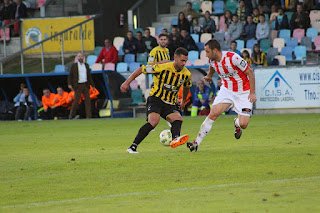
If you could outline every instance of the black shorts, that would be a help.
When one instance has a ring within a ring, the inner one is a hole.
[[[150,96],[149,96],[147,100],[147,113],[146,111],[147,118],[148,120],[148,115],[151,113],[155,113],[159,114],[162,118],[166,119],[166,117],[170,114],[177,112],[179,112],[176,105],[171,105],[164,102],[159,98],[158,97]]]

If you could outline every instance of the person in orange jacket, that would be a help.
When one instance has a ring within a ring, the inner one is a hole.
[[[185,102],[184,113],[183,111],[184,115],[188,115],[189,117],[190,113],[188,110],[188,108],[192,103],[192,95],[190,91],[190,89],[187,97],[187,98]],[[183,96],[182,92],[183,86],[181,86],[178,93],[178,104],[179,106],[182,101],[182,96]]]
[[[52,119],[52,106],[54,105],[54,101],[56,94],[49,92],[51,91],[47,88],[43,89],[42,103],[43,105],[43,113],[41,117],[46,120],[51,119]]]
[[[100,93],[95,87],[94,91],[93,88],[90,84],[89,94],[91,102],[91,106],[92,114],[94,118],[98,117],[97,101],[98,97],[98,96]],[[84,101],[84,96],[83,99]]]
[[[67,117],[69,113],[68,107],[69,105],[67,101],[68,101],[68,92],[65,92],[62,87],[58,87],[57,90],[57,94],[56,94],[54,99],[52,103],[54,105],[51,107],[53,110],[53,115],[55,118],[56,119],[59,117]]]

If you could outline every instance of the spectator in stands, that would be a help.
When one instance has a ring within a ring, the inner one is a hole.
[[[202,16],[200,15],[202,14],[197,13],[196,11],[192,9],[192,5],[191,2],[187,2],[186,4],[186,8],[183,12],[185,17],[187,18],[190,23],[192,23],[192,20],[197,19]]]
[[[286,11],[291,11],[293,12],[296,6],[297,0],[281,0],[281,7]]]
[[[166,63],[170,61],[170,54],[168,48],[167,48],[169,40],[169,36],[167,34],[163,34],[161,33],[158,40],[159,46],[156,47],[150,51],[148,61],[148,65],[152,65]]]
[[[128,31],[127,34],[127,36],[124,41],[123,46],[123,50],[125,54],[131,53],[132,54],[136,54],[137,50],[138,41],[137,39],[133,37],[133,33],[132,31]]]
[[[137,53],[143,53],[147,51],[146,48],[145,44],[143,40],[142,34],[139,30],[136,34],[137,41],[136,52]]]
[[[229,25],[232,23],[232,14],[230,10],[226,10],[223,16],[220,17],[220,26],[219,31],[227,32],[228,30]]]
[[[149,28],[145,28],[144,31],[144,35],[143,40],[146,47],[146,51],[149,53],[152,49],[158,45],[157,42],[156,37],[155,39],[152,35],[151,37],[150,29]]]
[[[4,2],[2,6],[1,4],[0,11],[0,17],[2,22],[4,22],[3,24],[5,25],[10,23],[12,18],[13,5],[11,4],[9,0],[4,0]]]
[[[283,8],[279,7],[281,8],[278,8],[278,15],[275,20],[275,30],[288,29],[289,29],[289,23],[288,18],[286,14],[284,14]]]
[[[73,103],[71,108],[69,117],[70,119],[75,117],[78,106],[78,102],[81,98],[81,94],[85,95],[84,96],[86,114],[86,118],[90,118],[92,117],[91,110],[91,106],[89,92],[90,85],[92,85],[93,89],[95,89],[94,83],[91,75],[89,66],[88,64],[84,62],[84,57],[83,53],[78,53],[77,58],[78,56],[78,62],[73,64],[71,67],[70,72],[68,78],[68,86],[70,90],[74,90],[75,92],[75,99]]]
[[[181,33],[182,30],[186,30],[189,34],[190,32],[190,25],[189,21],[185,18],[185,16],[183,12],[180,12],[178,16],[178,28]]]
[[[211,15],[209,11],[206,11],[205,14],[205,18],[202,29],[202,33],[215,33],[216,29],[215,21],[210,17]]]
[[[169,35],[169,42],[168,47],[170,54],[170,58],[173,58],[174,57],[174,53],[177,48],[181,46],[180,39],[181,41],[181,36],[177,28],[176,27],[172,27],[171,32]]]
[[[191,33],[196,34],[201,34],[202,28],[203,27],[199,25],[199,23],[198,19],[193,19],[193,21],[191,27]]]
[[[117,49],[113,46],[111,41],[108,37],[106,40],[105,38],[105,45],[100,52],[96,61],[96,63],[118,63],[118,53]]]
[[[269,38],[270,32],[270,28],[269,24],[265,21],[265,16],[264,14],[260,14],[259,18],[260,24],[259,22],[256,28],[256,36],[257,40],[265,39]]]
[[[12,19],[15,20],[28,17],[27,16],[27,9],[25,5],[22,1],[23,0],[15,0],[15,3],[13,5],[12,15]],[[14,30],[15,36],[19,36],[20,34],[20,22],[18,22],[14,24]]]
[[[300,2],[299,4],[298,2],[296,11],[297,10],[292,16],[290,22],[290,27],[292,31],[298,28],[307,30],[310,26],[310,19],[308,13],[307,13],[303,10],[303,6]]]
[[[169,33],[167,28],[162,28],[161,33],[162,34],[167,34],[168,36]]]
[[[226,41],[234,41],[238,39],[239,39],[242,34],[243,30],[243,26],[242,23],[239,22],[238,17],[235,13],[232,18],[233,22],[232,23],[229,27],[225,37],[226,37]]]
[[[64,91],[64,90],[61,86],[57,87],[57,93],[54,98],[52,107],[51,108],[53,112],[54,113],[52,113],[55,120],[56,120],[59,118],[67,118],[68,114],[68,106],[69,108],[68,99],[68,93]]]
[[[260,4],[258,7],[259,15],[262,14],[267,14],[267,12],[266,8],[262,5]],[[259,22],[260,20],[260,15],[259,17]]]
[[[256,24],[260,23],[259,22],[259,10],[256,8],[254,8],[253,11],[253,22]]]
[[[310,10],[316,9],[317,10],[319,9],[315,8],[316,3],[320,2],[318,1],[320,0],[313,1],[315,0],[304,0],[303,3],[304,10],[308,12],[309,14]]]
[[[247,22],[244,27],[244,31],[242,35],[245,41],[246,40],[255,39],[256,33],[256,25],[253,21],[253,19],[251,15],[248,15],[247,18]]]
[[[211,89],[207,86],[205,84],[203,80],[199,80],[197,83],[197,87],[195,91],[194,96],[193,103],[191,111],[191,116],[197,116],[198,112],[198,108],[200,108],[200,110],[209,109],[209,100],[211,93]]]
[[[55,95],[57,94],[51,93],[49,89],[45,88],[46,89],[43,89],[42,103],[43,107],[43,112],[41,117],[46,120],[54,118],[52,116],[52,107],[54,104]]]
[[[244,60],[250,65],[254,64],[253,63],[251,57],[250,59],[250,55],[248,51],[246,50],[244,50],[241,55]]]
[[[266,54],[260,50],[260,46],[257,44],[255,44],[253,48],[252,59],[252,64],[256,66],[268,66],[267,61]]]
[[[237,16],[238,14],[239,22],[244,23],[245,23],[246,19],[246,16],[250,15],[249,14],[248,10],[245,5],[245,1],[244,0],[240,0],[239,2],[239,6],[236,12]]]
[[[241,55],[240,51],[238,50],[237,49],[237,42],[236,41],[232,41],[230,45],[230,50],[229,51],[236,53],[239,55]]]
[[[15,120],[20,120],[18,121],[25,120],[29,120],[30,116],[33,120],[34,108],[34,103],[31,96],[28,88],[27,87],[23,88],[22,93],[20,93],[14,98],[15,106],[19,107],[16,109]],[[37,106],[40,106],[40,102],[38,100],[36,96],[33,97],[35,97]]]
[[[191,36],[190,36],[186,30],[182,30],[181,33],[181,40],[180,38],[181,47],[183,47],[189,51],[194,50],[198,50],[198,48],[195,42]]]

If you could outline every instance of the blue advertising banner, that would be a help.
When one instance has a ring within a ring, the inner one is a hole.
[[[256,87],[257,102],[256,103],[256,109],[268,109],[291,108],[320,108],[320,67],[301,66],[299,67],[288,67],[262,68],[264,69],[259,68],[255,69]]]

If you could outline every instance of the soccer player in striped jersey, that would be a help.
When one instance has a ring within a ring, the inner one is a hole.
[[[155,128],[159,122],[161,117],[165,119],[171,123],[171,131],[173,140],[170,145],[173,149],[174,148],[187,142],[189,135],[184,135],[180,136],[181,127],[183,119],[178,110],[176,105],[178,93],[181,86],[183,86],[183,99],[180,108],[183,110],[190,88],[192,84],[191,79],[191,73],[185,66],[188,59],[188,51],[183,48],[179,48],[175,51],[174,58],[174,62],[172,62],[161,64],[143,66],[134,71],[125,82],[121,85],[120,89],[123,93],[127,91],[131,82],[142,73],[147,74],[154,74],[153,82],[153,86],[151,90],[150,95],[147,100],[147,123],[142,126],[139,131],[131,146],[127,149],[127,153],[137,153],[137,147],[148,134],[151,130]]]
[[[160,34],[158,40],[159,46],[158,46],[154,48],[150,51],[148,61],[148,65],[152,65],[166,63],[170,61],[170,56],[169,51],[167,48],[169,38],[167,34]]]
[[[238,139],[241,137],[242,131],[241,129],[245,129],[248,125],[250,117],[252,113],[252,105],[257,99],[255,93],[255,77],[253,72],[245,60],[235,53],[227,51],[221,51],[220,43],[214,39],[210,39],[205,45],[206,56],[209,58],[210,67],[209,68],[209,72],[204,78],[206,82],[211,83],[214,72],[217,72],[221,79],[222,85],[219,92],[212,105],[210,113],[202,124],[196,139],[194,142],[187,142],[187,146],[191,152],[196,152],[200,144],[204,138],[210,131],[215,120],[227,109],[232,108],[238,115],[238,117],[234,119],[235,131],[235,138]]]

